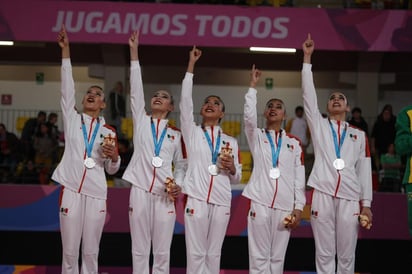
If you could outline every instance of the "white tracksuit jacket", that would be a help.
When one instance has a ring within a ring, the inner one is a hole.
[[[363,131],[352,126],[346,122],[337,123],[337,121],[324,118],[318,108],[317,97],[313,81],[313,77],[310,64],[303,63],[302,77],[304,108],[310,130],[312,137],[315,156],[318,155],[323,155],[323,157],[315,157],[313,168],[307,184],[315,189],[332,196],[349,200],[357,201],[361,201],[363,206],[370,207],[372,199],[372,188],[371,161],[367,139]],[[345,168],[339,172],[333,167],[333,162],[336,158],[335,148],[332,133],[330,126],[330,121],[339,136],[346,126],[347,130],[344,142],[341,148],[341,157],[345,163]]]
[[[154,168],[151,161],[155,151],[153,137],[152,139],[151,118],[145,111],[145,102],[139,61],[131,61],[131,107],[133,118],[133,143],[135,150],[122,178],[135,186],[147,191],[158,195],[167,196],[164,183],[167,177],[175,178],[177,184],[181,186],[185,175],[186,161],[184,157],[184,148],[180,130],[169,125],[161,147],[159,156],[163,159],[163,164],[161,168]],[[161,134],[164,128],[168,123],[169,119],[153,119],[158,137]],[[172,168],[174,162],[174,173]]]
[[[298,139],[282,130],[281,132],[282,144],[278,160],[278,166],[280,170],[280,176],[277,180],[269,178],[269,171],[272,167],[272,153],[270,143],[267,137],[265,129],[257,127],[256,96],[257,91],[253,88],[249,88],[246,98],[244,116],[245,128],[245,132],[253,159],[253,170],[248,183],[243,190],[242,195],[258,203],[271,208],[276,208],[291,212],[294,209],[302,210],[306,203],[305,190],[305,169],[303,163],[303,153]],[[279,138],[279,133],[275,136],[275,132],[271,129],[270,133],[275,144]]]
[[[72,75],[72,68],[70,59],[64,58],[62,61],[62,70],[61,74],[62,80],[62,88],[61,107],[63,115],[63,121],[65,137],[65,146],[62,158],[52,175],[52,179],[60,184],[73,191],[89,196],[100,199],[107,199],[107,182],[104,169],[110,174],[116,173],[120,166],[120,158],[116,163],[112,163],[111,159],[103,158],[101,148],[104,134],[109,131],[116,135],[114,129],[106,125],[103,117],[99,117],[100,123],[100,127],[93,146],[92,153],[92,157],[96,162],[96,166],[91,169],[87,169],[84,165],[85,154],[86,148],[82,128],[81,115],[83,115],[88,136],[92,134],[97,123],[97,120],[85,114],[81,114],[75,110],[75,92],[74,83]]]
[[[227,174],[223,172],[216,176],[211,176],[208,171],[208,167],[212,162],[212,156],[211,151],[203,130],[200,125],[196,125],[194,121],[192,96],[193,74],[186,72],[182,85],[182,94],[180,104],[181,129],[186,145],[188,156],[188,167],[183,186],[183,192],[193,198],[213,204],[230,207],[231,203],[231,184],[236,184],[240,182],[241,174],[241,165],[239,159],[240,152],[237,141],[235,138],[225,134],[219,126],[212,127],[205,127],[209,135],[212,140],[216,140],[219,131],[221,131],[221,140],[220,148],[224,147],[228,142],[233,150],[234,161],[236,169],[235,175]]]

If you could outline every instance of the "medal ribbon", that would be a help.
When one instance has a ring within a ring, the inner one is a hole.
[[[340,158],[340,151],[341,147],[343,144],[346,134],[347,125],[345,125],[345,127],[341,135],[340,142],[338,145],[337,134],[330,120],[329,121],[330,127],[332,132],[334,143],[336,156],[339,160]]]
[[[95,140],[96,136],[100,126],[100,120],[101,119],[97,118],[97,123],[94,130],[90,143],[88,141],[87,133],[83,115],[82,113],[81,118],[82,128],[84,139],[86,149],[87,157],[91,157],[91,153]]]
[[[167,130],[167,124],[164,128],[160,137],[159,141],[157,141],[156,132],[153,120],[151,117],[151,123],[152,135],[154,143],[155,149],[154,154],[155,152],[155,156],[159,156],[161,147]]]
[[[278,140],[277,149],[276,149],[271,135],[270,134],[269,130],[265,130],[267,137],[270,143],[272,155],[272,166],[275,168],[277,165],[278,160],[282,143],[282,132],[281,130],[279,136]],[[276,131],[275,134],[276,136]]]
[[[217,137],[215,150],[213,150],[213,145],[210,137],[207,131],[203,126],[202,128],[203,130],[209,145],[212,155],[212,163],[216,165],[218,153],[220,148],[220,143],[221,133],[220,128],[218,132],[218,137]],[[211,130],[213,134],[213,127],[211,127]]]

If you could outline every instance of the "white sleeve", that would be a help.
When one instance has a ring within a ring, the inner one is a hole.
[[[146,117],[145,102],[143,84],[142,80],[140,63],[136,60],[132,60],[130,70],[130,88],[131,108],[133,120],[133,128],[134,132],[137,132],[137,126],[141,124],[142,120]]]
[[[185,76],[182,82],[182,89],[180,103],[179,105],[180,109],[180,118],[181,126],[180,124],[181,129],[185,142],[188,142],[192,132],[193,127],[191,126],[194,124],[193,105],[192,93],[193,85],[193,73],[186,72]]]
[[[245,133],[250,149],[254,148],[255,139],[254,141],[254,132],[257,127],[257,112],[256,108],[257,102],[257,90],[254,88],[249,88],[249,89],[245,96],[244,113],[244,117]]]

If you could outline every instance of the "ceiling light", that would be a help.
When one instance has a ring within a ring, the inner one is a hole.
[[[12,41],[0,41],[0,46],[13,46],[14,44],[14,42]]]
[[[280,48],[262,47],[250,47],[250,51],[263,52],[270,52],[287,53],[295,53],[296,51],[296,49],[294,48]]]

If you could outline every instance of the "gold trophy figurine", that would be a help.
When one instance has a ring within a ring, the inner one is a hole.
[[[110,132],[108,135],[103,137],[103,142],[101,144],[102,146],[107,144],[110,145],[115,146],[115,138]],[[108,156],[103,153],[103,157],[105,158]]]
[[[175,201],[175,197],[173,197],[172,192],[171,194],[172,189],[176,184],[175,179],[168,177],[167,176],[165,184],[166,188],[166,190],[165,190],[168,194],[168,196],[171,201]]]
[[[365,215],[361,215],[363,214],[359,215],[358,219],[361,226],[362,227],[367,228],[365,229],[370,229],[372,225],[370,222],[369,218]]]
[[[287,227],[288,229],[288,225],[293,224],[295,222],[296,218],[294,215],[290,214],[289,215],[285,217],[283,223],[286,229]]]
[[[228,141],[225,146],[221,148],[221,150],[219,154],[219,158],[222,158],[227,156],[231,157],[233,156],[232,154],[232,150],[233,150],[231,146],[230,148],[230,144]],[[218,167],[222,169],[222,166]]]

